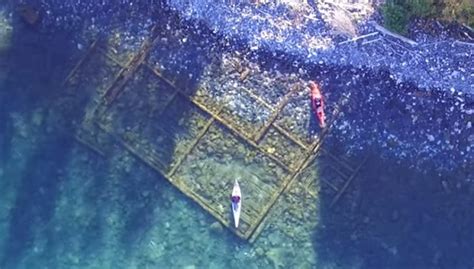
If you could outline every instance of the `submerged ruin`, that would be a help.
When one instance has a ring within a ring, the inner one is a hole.
[[[163,175],[176,187],[243,239],[255,240],[263,228],[273,206],[292,184],[312,185],[318,173],[333,174],[335,181],[327,182],[334,194],[333,204],[337,202],[354,178],[364,162],[351,163],[321,147],[327,134],[331,131],[331,123],[324,129],[318,130],[311,123],[315,119],[308,105],[309,98],[306,81],[297,73],[283,75],[277,70],[269,69],[238,52],[224,49],[216,50],[213,44],[200,46],[195,35],[183,35],[180,39],[189,39],[195,57],[202,57],[202,65],[183,72],[166,65],[166,58],[171,54],[179,55],[180,51],[167,51],[165,56],[162,46],[169,46],[166,34],[162,27],[156,25],[137,51],[132,51],[122,55],[118,54],[106,40],[98,40],[92,43],[83,56],[64,81],[65,91],[87,93],[91,96],[85,108],[83,120],[75,138],[102,156],[107,157],[117,145],[122,150],[128,151]],[[240,228],[233,229],[229,207],[229,191],[235,178],[239,178],[242,186],[244,203]],[[328,95],[327,113],[329,122],[333,122],[350,102],[350,96],[342,93]],[[308,191],[313,189],[307,186],[300,191]],[[317,190],[312,190],[310,195],[317,195]],[[297,195],[303,200],[305,195]],[[296,205],[305,203],[296,201]]]

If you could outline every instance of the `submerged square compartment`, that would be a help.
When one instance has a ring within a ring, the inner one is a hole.
[[[235,179],[238,179],[242,190],[242,198],[246,205],[242,209],[241,221],[242,225],[239,230],[245,237],[252,233],[278,196],[289,177],[288,173],[276,163],[257,149],[235,136],[226,128],[217,124],[213,124],[195,147],[186,158],[171,179],[179,186],[186,186],[187,190],[191,195],[198,198],[202,204],[211,209],[213,214],[225,224],[231,226],[232,217],[230,213],[230,206],[229,197]]]
[[[87,93],[91,95],[101,95],[111,86],[120,70],[121,66],[107,57],[107,56],[101,53],[96,52],[89,55],[85,56],[84,62],[79,66],[77,70],[73,70],[65,84],[66,90],[74,94],[83,93]]]
[[[128,149],[146,159],[153,159],[154,163],[158,163],[159,170],[165,174],[173,167],[175,163],[197,137],[206,124],[208,117],[184,97],[176,93],[170,85],[156,76],[147,68],[143,67],[135,75],[115,101],[106,107],[99,121],[100,126],[119,137]]]
[[[276,128],[270,127],[260,143],[261,147],[268,153],[273,155],[285,164],[292,170],[296,169],[304,160],[308,153],[307,154],[306,150],[297,144],[288,137],[279,132]]]

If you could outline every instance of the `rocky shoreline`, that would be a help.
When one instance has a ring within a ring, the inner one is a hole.
[[[387,70],[399,81],[415,83],[419,88],[432,88],[459,91],[474,94],[474,64],[469,59],[474,55],[474,32],[468,27],[460,28],[453,30],[447,25],[436,24],[438,28],[429,32],[417,26],[412,32],[413,40],[388,33],[367,14],[365,19],[352,23],[350,30],[334,29],[342,24],[334,24],[326,14],[337,11],[337,6],[332,6],[324,1],[317,1],[313,6],[297,11],[302,13],[300,21],[290,17],[284,12],[292,11],[291,7],[266,5],[260,6],[242,4],[237,6],[230,6],[226,4],[215,4],[205,1],[192,4],[185,4],[178,0],[169,2],[185,18],[205,22],[212,31],[222,34],[227,38],[246,43],[253,49],[264,49],[276,53],[282,52],[288,55],[294,55],[304,63],[349,66],[356,68],[369,68],[375,71]],[[464,37],[456,39],[450,32],[455,31]],[[280,27],[286,23],[294,27]],[[347,15],[347,21],[353,19]]]

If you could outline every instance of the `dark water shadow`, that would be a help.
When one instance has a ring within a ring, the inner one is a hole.
[[[356,265],[362,268],[461,268],[474,263],[474,259],[469,251],[474,245],[474,238],[469,228],[474,224],[470,210],[474,202],[467,183],[454,188],[450,185],[448,190],[443,187],[443,180],[454,180],[451,178],[434,174],[423,174],[416,170],[407,168],[407,162],[398,165],[395,160],[381,160],[375,151],[368,160],[369,165],[363,168],[352,186],[337,205],[331,209],[332,195],[322,192],[320,213],[324,228],[318,228],[314,233],[315,250],[318,254],[318,268],[349,268]]]
[[[469,184],[465,181],[472,173],[463,170],[461,163],[457,169],[439,176],[436,164],[427,162],[419,163],[418,159],[397,159],[375,142],[375,144],[365,143],[365,150],[358,150],[358,154],[353,157],[353,163],[359,163],[366,155],[370,156],[366,165],[336,207],[330,207],[335,193],[321,192],[321,203],[320,212],[321,224],[314,234],[315,251],[318,256],[318,268],[348,268],[360,266],[362,268],[459,268],[463,265],[473,263],[471,256],[465,251],[474,245],[474,238],[467,234],[467,228],[472,222],[468,212],[474,201],[469,196]],[[323,88],[327,92],[334,93],[348,87],[344,84],[350,80],[351,102],[343,110],[342,120],[366,119],[363,126],[348,126],[365,130],[364,134],[351,140],[354,142],[372,139],[371,135],[377,135],[376,130],[386,129],[393,132],[402,141],[413,141],[412,135],[418,128],[426,128],[434,133],[432,123],[425,124],[421,119],[417,125],[412,125],[410,118],[412,112],[406,108],[407,96],[412,96],[422,92],[430,93],[416,101],[414,111],[423,119],[428,119],[429,115],[441,119],[441,127],[449,129],[456,120],[449,120],[459,117],[446,112],[454,103],[455,97],[443,91],[420,89],[412,83],[397,84],[386,71],[373,72],[353,68],[345,69],[340,67],[329,71],[325,68],[323,73],[317,72],[313,75],[324,81]],[[354,145],[348,144],[343,131],[335,130],[325,142],[324,147],[338,156],[344,156],[349,148],[358,147],[361,143]],[[443,180],[459,183],[460,189],[448,194],[442,187]],[[361,109],[371,96],[385,95],[376,106]],[[404,142],[386,140],[377,143],[387,142],[396,151]],[[436,100],[447,100],[440,104]],[[450,214],[459,216],[446,218]],[[463,235],[468,237],[460,241]],[[393,89],[381,91],[376,89]]]
[[[33,26],[25,22],[18,12],[19,3],[10,0],[6,9],[10,9],[13,15],[13,26],[10,47],[0,55],[0,60],[7,69],[6,79],[0,83],[0,163],[2,168],[14,171],[18,178],[9,179],[16,188],[17,196],[9,213],[8,226],[4,252],[0,254],[0,268],[16,268],[23,258],[35,253],[43,263],[53,267],[59,256],[55,254],[55,248],[69,240],[63,235],[78,236],[67,232],[57,230],[51,225],[60,193],[59,186],[65,184],[64,179],[68,179],[65,169],[71,160],[75,157],[72,150],[76,145],[73,138],[76,128],[75,124],[83,115],[78,112],[87,101],[87,96],[80,95],[65,96],[62,82],[81,55],[71,41],[77,29],[48,28],[40,22]],[[25,119],[26,128],[33,131],[20,139],[31,152],[19,152],[16,148],[14,141],[19,136],[15,120],[11,116],[13,112]],[[26,158],[24,170],[16,171],[13,154],[21,154]],[[35,126],[28,126],[36,112],[43,120]],[[39,234],[45,249],[35,249]],[[44,15],[42,7],[34,3],[30,6]],[[103,182],[97,181],[95,188],[100,189]],[[86,237],[89,244],[97,236]],[[31,261],[34,267],[38,267],[36,261]],[[91,230],[95,230],[100,225],[95,225]]]
[[[67,132],[74,128],[70,121],[60,121],[53,111],[58,91],[62,90],[59,86],[62,79],[65,75],[64,60],[71,56],[70,32],[60,31],[55,35],[47,35],[39,29],[24,22],[16,11],[17,5],[11,1],[9,8],[13,10],[13,25],[9,48],[0,55],[0,60],[7,69],[1,72],[7,72],[5,81],[0,82],[0,161],[2,168],[6,170],[8,174],[18,175],[18,178],[9,179],[16,188],[17,194],[9,213],[8,229],[5,241],[5,249],[1,256],[0,264],[2,268],[14,268],[31,248],[38,233],[48,234],[48,224],[53,217],[59,190],[59,185],[64,175],[63,167],[68,163],[73,145],[72,136]],[[36,127],[24,126],[29,133],[24,137],[20,139],[21,143],[33,143],[25,147],[32,152],[19,152],[15,144],[14,136],[22,136],[17,133],[18,123],[11,113],[19,114],[26,122],[30,122],[34,113],[41,115],[42,123]],[[26,158],[24,170],[19,171],[14,160],[13,154],[22,154]],[[57,120],[61,127],[49,125]],[[46,245],[53,243],[47,239]]]
[[[63,134],[49,137],[42,141],[42,146],[39,146],[27,162],[26,167],[18,183],[17,194],[15,204],[10,213],[9,230],[6,242],[7,247],[1,261],[2,267],[11,268],[16,264],[22,256],[32,245],[36,233],[45,229],[53,216],[58,194],[58,187],[62,173],[61,168],[68,162],[72,145],[72,139],[67,135]]]
[[[6,72],[5,81],[0,82],[0,160],[4,164],[11,155],[13,143],[11,141],[14,134],[13,122],[9,116],[12,113],[31,114],[34,110],[42,107],[46,107],[53,102],[53,98],[57,92],[58,81],[65,76],[64,69],[64,60],[71,56],[70,32],[64,31],[60,31],[55,35],[48,35],[43,33],[37,28],[26,24],[19,16],[17,10],[18,5],[11,3],[5,10],[12,9],[14,16],[9,48],[0,55],[0,60],[6,69],[1,71]]]
[[[130,181],[128,176],[124,177],[123,192],[124,198],[127,203],[123,204],[124,220],[124,225],[120,240],[123,248],[127,253],[132,253],[136,250],[136,246],[146,239],[146,234],[154,225],[161,224],[155,222],[154,216],[160,208],[166,208],[166,204],[161,197],[163,193],[166,189],[171,187],[161,175],[151,176],[157,172],[148,167],[142,167],[135,170],[134,174],[129,176],[134,178]],[[135,165],[141,165],[138,159]]]

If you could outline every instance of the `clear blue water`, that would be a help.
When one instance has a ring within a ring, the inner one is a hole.
[[[87,103],[87,95],[76,92],[70,96],[64,90],[62,82],[81,55],[67,41],[70,36],[66,33],[43,35],[24,27],[18,27],[5,42],[11,44],[1,48],[0,55],[0,269],[19,268],[31,269],[42,268],[177,268],[181,269],[206,268],[472,268],[474,261],[472,250],[474,246],[473,186],[459,170],[442,175],[421,173],[393,160],[382,160],[369,149],[360,156],[355,156],[353,161],[369,155],[369,162],[351,186],[350,190],[334,208],[330,206],[333,197],[318,175],[318,158],[305,173],[304,179],[292,185],[271,211],[267,225],[254,244],[244,241],[222,226],[209,214],[175,188],[164,178],[127,152],[114,147],[109,159],[104,158],[74,140],[72,135],[82,114],[83,105]],[[239,159],[222,169],[241,169]]]

